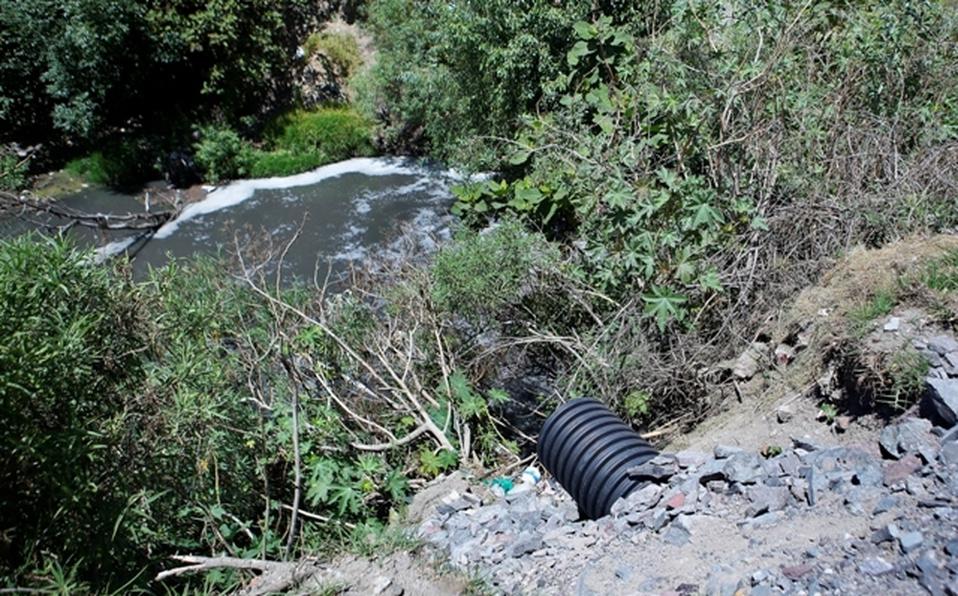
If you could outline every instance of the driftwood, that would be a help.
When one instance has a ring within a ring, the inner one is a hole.
[[[118,214],[100,213],[89,213],[69,208],[55,201],[43,201],[29,196],[0,191],[0,213],[7,213],[17,216],[25,216],[29,214],[45,214],[66,220],[68,226],[78,225],[103,230],[139,230],[148,231],[157,229],[177,215],[179,211],[173,210],[150,212]]]
[[[184,555],[171,557],[175,560],[188,564],[187,565],[160,572],[155,578],[156,582],[190,573],[226,568],[261,572],[257,577],[237,593],[252,596],[281,592],[292,586],[299,584],[319,573],[321,568],[309,560],[285,562],[229,557],[211,557]]]

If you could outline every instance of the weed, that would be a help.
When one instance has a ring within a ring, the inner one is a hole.
[[[890,313],[894,308],[898,301],[897,293],[893,290],[889,289],[880,289],[874,293],[868,301],[853,309],[849,313],[849,317],[853,330],[859,335],[864,334],[874,320]]]
[[[825,418],[828,424],[832,424],[835,420],[838,414],[837,408],[834,404],[830,403],[824,403],[820,405],[820,412]]]
[[[892,355],[884,373],[888,380],[885,389],[879,391],[875,401],[887,405],[898,411],[902,411],[914,404],[920,396],[925,386],[925,379],[930,366],[926,358],[910,346]]]
[[[927,264],[919,277],[919,281],[926,287],[933,291],[946,293],[958,290],[958,250],[950,250],[943,256]]]

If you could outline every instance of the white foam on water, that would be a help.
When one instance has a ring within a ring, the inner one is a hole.
[[[112,241],[94,250],[94,255],[93,259],[96,264],[100,264],[106,261],[110,258],[123,252],[138,240],[140,237],[136,235]]]
[[[237,205],[251,198],[257,190],[271,190],[313,185],[325,180],[348,174],[355,173],[370,176],[413,175],[422,173],[422,169],[414,166],[411,162],[382,158],[356,158],[320,167],[312,171],[292,176],[245,180],[237,181],[213,191],[203,200],[186,207],[175,220],[166,223],[155,233],[154,238],[166,238],[175,233],[181,224],[194,218]]]

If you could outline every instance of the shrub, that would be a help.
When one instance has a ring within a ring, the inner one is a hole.
[[[3,549],[2,568],[8,573],[40,556],[43,551],[55,552],[71,565],[81,562],[86,572],[96,571],[105,581],[115,572],[120,575],[133,563],[124,553],[125,535],[112,540],[110,533],[129,497],[129,478],[114,450],[122,438],[127,395],[143,375],[137,348],[143,340],[135,291],[123,272],[90,266],[87,255],[62,242],[47,241],[28,236],[0,243],[0,482],[5,487],[0,496],[0,525],[13,531]]]
[[[208,126],[201,129],[201,138],[195,147],[196,151],[195,157],[197,165],[205,172],[207,181],[215,184],[227,180],[244,177],[249,174],[251,163],[251,151],[249,145],[232,129],[214,126]]]
[[[348,32],[334,31],[312,33],[307,39],[304,45],[304,50],[308,58],[320,53],[325,55],[336,67],[342,74],[348,77],[357,71],[362,62],[362,58],[356,38]]]
[[[134,187],[159,174],[155,166],[162,151],[161,147],[162,143],[152,137],[144,135],[137,137],[103,141],[105,147],[82,157],[74,158],[65,165],[67,172],[92,184],[121,188]]]
[[[313,111],[295,110],[281,115],[269,124],[264,134],[266,142],[275,149],[304,154],[315,154],[320,151],[330,162],[338,161],[352,157],[372,155],[371,125],[365,118],[349,107],[324,107]]]
[[[313,169],[330,162],[325,154],[318,150],[301,152],[279,149],[271,151],[256,150],[251,155],[250,176],[255,178],[292,175]]]
[[[534,282],[541,273],[558,268],[559,256],[557,250],[540,235],[526,231],[516,220],[509,220],[482,234],[466,232],[459,236],[454,243],[440,250],[431,268],[432,297],[438,307],[451,316],[462,316],[478,324],[496,314],[509,304],[517,304],[523,296],[534,290]]]
[[[588,2],[514,2],[506,0],[456,2],[453,6],[443,1],[379,0],[368,5],[369,25],[375,36],[378,55],[375,63],[357,84],[361,103],[369,116],[384,117],[386,141],[404,145],[413,132],[423,130],[431,154],[441,159],[466,158],[483,168],[497,167],[499,160],[492,137],[510,137],[517,127],[520,114],[555,106],[545,91],[564,71],[565,55],[573,42],[571,23],[589,16]]]
[[[27,183],[27,173],[26,166],[20,162],[16,155],[12,154],[7,154],[0,150],[0,190],[9,191],[17,191],[23,189]]]

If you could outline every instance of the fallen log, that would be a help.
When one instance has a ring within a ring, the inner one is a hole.
[[[313,576],[321,570],[318,566],[308,560],[285,562],[256,559],[246,559],[226,556],[218,557],[211,557],[188,555],[173,556],[172,558],[188,565],[162,571],[155,578],[156,582],[185,574],[223,568],[262,572],[259,576],[242,589],[239,593],[251,596],[282,592],[291,586],[296,585]]]
[[[104,230],[155,230],[178,215],[178,210],[118,214],[108,213],[89,213],[70,208],[55,201],[43,201],[29,196],[0,191],[0,213],[6,212],[14,216],[26,216],[26,214],[44,214],[67,220],[69,226],[75,225]]]

